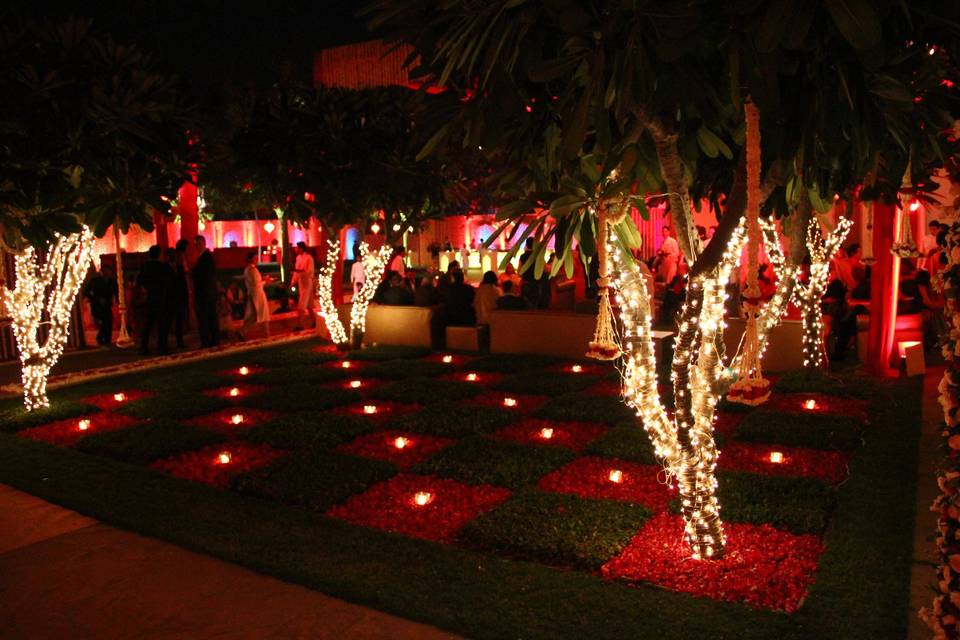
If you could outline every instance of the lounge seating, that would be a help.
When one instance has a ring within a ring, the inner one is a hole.
[[[490,352],[495,353],[528,353],[577,358],[582,358],[594,333],[596,317],[592,315],[543,311],[507,311],[497,310],[490,314]]]
[[[795,370],[803,368],[802,339],[803,326],[802,321],[785,319],[771,331],[762,363],[763,371],[776,372]],[[740,318],[731,318],[726,320],[728,327],[724,333],[724,340],[727,352],[731,356],[737,352],[745,326],[744,320]]]
[[[478,352],[486,350],[487,345],[489,341],[489,334],[488,327],[483,325],[477,326],[447,326],[445,332],[446,344],[446,348],[450,350],[472,352]]]
[[[439,308],[432,307],[370,305],[367,311],[366,328],[362,341],[363,345],[380,344],[438,348],[442,342],[442,328],[439,322]]]

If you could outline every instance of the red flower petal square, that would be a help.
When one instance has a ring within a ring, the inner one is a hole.
[[[583,422],[553,421],[538,419],[525,419],[495,433],[492,437],[525,444],[565,447],[580,452],[591,442],[602,435],[608,428],[602,424]]]
[[[586,457],[580,458],[541,478],[538,485],[541,490],[576,495],[587,498],[619,500],[641,504],[655,512],[665,511],[671,501],[677,496],[677,492],[663,483],[662,469],[654,465],[645,465],[609,458]]]
[[[337,407],[331,410],[332,413],[343,415],[361,416],[375,420],[381,420],[398,416],[414,412],[420,409],[420,405],[408,403],[400,403],[384,400],[374,400],[372,399],[358,404],[354,404]]]
[[[240,401],[245,397],[261,393],[266,390],[266,387],[256,385],[238,384],[239,385],[216,388],[205,391],[205,395],[235,401]]]
[[[615,397],[620,397],[622,393],[622,382],[619,380],[604,379],[589,387],[586,391],[593,395]]]
[[[498,408],[511,410],[515,410],[520,413],[529,413],[534,411],[546,402],[548,398],[544,396],[527,395],[508,392],[494,392],[492,391],[483,393],[468,400],[467,403],[471,405],[490,408]]]
[[[868,417],[866,401],[861,399],[834,396],[818,393],[801,393],[781,394],[777,393],[772,395],[769,401],[765,404],[763,408],[787,412],[800,413],[811,413],[831,415],[842,415],[864,420]]]
[[[847,477],[847,460],[845,455],[839,452],[778,445],[735,442],[727,443],[719,454],[718,466],[723,469],[754,472],[772,476],[807,477],[816,478],[832,484],[838,484]]]
[[[17,435],[28,439],[40,441],[59,446],[73,446],[88,434],[112,431],[126,428],[140,421],[135,418],[122,414],[110,412],[104,412],[85,415],[53,422],[21,431]]]
[[[317,346],[312,348],[311,351],[318,353],[327,354],[338,354],[339,352],[338,345],[331,343]]]
[[[471,486],[452,480],[430,476],[400,475],[385,482],[374,485],[365,492],[352,497],[343,504],[332,508],[327,515],[356,524],[404,534],[410,536],[440,542],[450,542],[462,527],[481,513],[488,511],[509,497],[510,490],[488,485]]]
[[[234,477],[258,467],[264,466],[285,455],[286,452],[263,445],[237,441],[208,447],[155,462],[151,467],[176,477],[204,483],[219,487],[226,487]]]
[[[188,421],[191,425],[225,434],[230,434],[238,430],[243,429],[274,418],[279,414],[271,411],[241,407],[230,407],[214,413],[196,417]]]
[[[145,398],[154,395],[153,393],[144,391],[127,389],[118,389],[113,393],[106,393],[88,397],[82,399],[81,402],[97,407],[102,410],[107,411],[113,410],[131,402]]]
[[[605,577],[648,582],[669,589],[718,600],[744,602],[756,607],[794,612],[801,606],[808,588],[812,584],[823,545],[818,537],[810,534],[798,535],[778,530],[768,525],[725,524],[726,550],[724,557],[718,560],[693,560],[683,536],[684,525],[681,517],[661,513],[650,519],[621,554],[603,566],[600,571]]]
[[[394,463],[401,469],[405,469],[430,457],[437,452],[453,443],[452,439],[394,431],[381,431],[361,436],[350,442],[337,447],[339,451],[358,456],[379,459]]]
[[[715,414],[714,427],[714,433],[729,437],[733,435],[741,422],[747,414],[743,413],[730,413],[717,411]]]

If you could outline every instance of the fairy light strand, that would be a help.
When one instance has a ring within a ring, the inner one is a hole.
[[[323,319],[331,339],[335,344],[345,344],[348,340],[347,333],[340,319],[336,305],[333,298],[333,284],[340,254],[340,244],[339,239],[329,239],[325,263],[320,270],[317,286],[317,296],[319,303],[319,314]]]
[[[389,260],[392,254],[392,247],[385,245],[375,252],[371,252],[367,243],[363,242],[360,246],[360,259],[362,260],[365,274],[365,280],[361,289],[354,298],[351,310],[351,332],[364,332],[367,309],[381,281]]]
[[[68,235],[55,234],[54,241],[48,245],[45,258],[40,257],[34,247],[28,247],[15,257],[16,287],[7,290],[3,300],[4,307],[11,320],[20,355],[24,405],[27,411],[48,407],[49,403],[46,391],[47,381],[50,371],[62,355],[69,333],[71,310],[93,258],[94,235],[85,225],[80,232]],[[42,325],[47,327],[46,339],[41,342],[39,333]]]

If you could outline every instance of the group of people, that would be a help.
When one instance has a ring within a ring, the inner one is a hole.
[[[136,317],[135,327],[140,353],[150,355],[150,342],[155,336],[156,352],[161,355],[169,353],[169,336],[172,328],[177,348],[183,348],[190,310],[192,305],[201,347],[213,347],[219,345],[223,333],[231,330],[234,320],[242,320],[241,330],[245,331],[256,325],[263,325],[269,336],[270,308],[264,285],[271,280],[259,273],[257,251],[248,252],[242,276],[243,287],[234,281],[227,287],[222,286],[212,251],[207,248],[205,238],[199,234],[195,239],[195,258],[192,263],[188,254],[189,241],[182,238],[165,258],[159,245],[150,246],[147,259],[139,269],[128,299]],[[114,304],[118,297],[118,285],[111,265],[104,264],[90,279],[84,290],[97,331],[97,344],[106,345],[112,342]],[[296,259],[289,289],[297,294],[297,329],[304,325],[304,315],[313,320],[312,308],[315,294],[315,270],[313,258],[304,242],[299,242],[295,249]],[[243,333],[236,331],[237,338],[243,339]]]

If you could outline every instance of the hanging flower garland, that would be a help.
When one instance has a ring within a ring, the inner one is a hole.
[[[909,211],[905,208],[900,215],[900,226],[897,241],[892,244],[890,249],[891,253],[901,258],[911,259],[923,257],[912,236]],[[912,184],[911,171],[911,163],[908,161],[900,189],[901,201],[905,203],[912,197],[916,190]]]
[[[947,456],[945,468],[938,475],[938,484],[941,492],[930,509],[938,514],[936,541],[940,557],[937,576],[936,594],[931,607],[920,610],[920,616],[933,630],[935,639],[960,638],[960,300],[960,224],[954,223],[947,237],[949,265],[937,274],[936,284],[946,297],[945,315],[949,324],[948,333],[942,337],[946,369],[939,385],[939,401],[944,413],[943,437]]]

